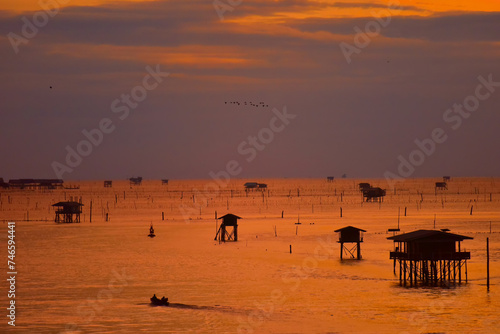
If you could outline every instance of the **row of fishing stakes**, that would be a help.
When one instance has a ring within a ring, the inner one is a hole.
[[[108,212],[104,211],[102,212],[102,216],[105,217],[105,221],[109,221],[109,206],[108,208]],[[25,220],[29,221],[33,217],[30,217],[30,211],[28,210],[25,215]],[[423,193],[419,193],[421,198],[420,203],[417,203],[417,209],[421,208],[421,204],[423,200]],[[474,205],[471,205],[469,215],[473,215]],[[340,202],[344,202],[343,201],[344,190],[340,194]],[[118,203],[118,194],[114,193],[115,200],[115,204]],[[340,207],[340,217],[343,218],[343,209],[344,208]],[[127,192],[123,191],[123,199],[125,200]],[[12,200],[10,196],[8,196],[8,203],[12,203]],[[300,190],[301,189],[297,188],[297,196],[300,196]],[[230,201],[226,200],[227,207],[229,210],[229,202]],[[162,211],[162,220],[165,220],[164,213]],[[492,193],[490,193],[489,200],[492,201]],[[191,196],[191,198],[194,202],[195,198],[195,195]],[[314,204],[310,204],[312,205],[312,211],[314,214]],[[231,188],[231,198],[233,198],[233,191]],[[90,214],[90,221],[92,221],[92,211]],[[407,212],[407,207],[405,207],[405,217]],[[153,197],[151,197],[151,202],[154,203]],[[179,192],[181,193],[181,200],[183,196],[183,192]],[[138,192],[136,191],[136,196],[138,199]],[[200,208],[200,217],[201,215],[201,206]],[[66,192],[64,192],[65,197],[66,199]],[[269,195],[269,189],[268,191],[268,197]],[[282,219],[283,217],[283,211],[282,213]],[[334,192],[336,193],[337,188]],[[134,201],[134,206],[136,205]],[[264,195],[264,192],[261,194]],[[173,207],[171,204],[171,208]],[[207,205],[208,207],[208,200]]]
[[[390,258],[394,260],[394,264],[399,263],[399,275],[401,284],[405,285],[409,282],[410,286],[415,286],[419,284],[432,285],[445,285],[458,282],[460,285],[462,278],[462,270],[465,270],[465,282],[467,282],[467,259],[470,259],[470,253],[460,251],[460,241],[472,238],[443,231],[419,230],[387,238],[398,244],[394,252],[390,252]],[[343,259],[344,254],[350,254],[353,259],[362,259],[360,245],[363,241],[362,233],[366,230],[348,226],[334,231],[340,233],[339,241],[341,248],[340,258]],[[79,222],[83,204],[79,201],[58,202],[52,206],[58,207],[55,221],[68,223]],[[215,239],[219,238],[219,242],[238,241],[237,221],[240,217],[230,214],[218,218],[216,211],[215,216],[222,221],[216,233]],[[486,238],[487,270],[486,284],[488,292],[490,288],[489,255],[489,238]],[[458,240],[458,250],[453,246],[454,251],[449,253],[443,252],[444,249],[451,249],[447,244],[451,239],[454,243]],[[92,212],[93,200],[89,202],[90,212],[90,222],[92,222]],[[398,206],[398,230],[399,232],[401,208]],[[354,247],[350,248],[345,245],[349,243],[355,243]],[[433,240],[433,247],[428,247],[430,238]],[[274,226],[275,237],[277,237],[277,225]],[[428,245],[425,247],[417,247],[418,243]],[[344,214],[340,206],[340,218]],[[29,210],[25,216],[29,221]],[[109,219],[108,213],[105,213],[107,222]],[[415,248],[420,250],[418,254],[414,252]],[[404,215],[407,216],[407,208],[405,207]],[[469,213],[473,214],[473,204]],[[436,214],[434,220],[434,228],[436,223]],[[296,236],[298,233],[298,226],[296,226]],[[282,219],[284,215],[284,209],[281,214]],[[164,212],[162,212],[162,220],[164,220]],[[292,253],[292,245],[290,245],[290,253]],[[437,253],[442,258],[436,258]],[[492,228],[490,220],[490,234]]]
[[[447,182],[451,178],[447,176],[443,178],[443,182],[436,182],[435,192],[437,195],[438,191],[436,190],[448,190]],[[136,178],[129,178],[131,186],[141,185],[142,177],[138,177]],[[110,180],[104,180],[104,188],[111,188],[114,182]],[[162,185],[168,185],[169,181],[168,179],[162,179],[161,182]],[[340,197],[340,202],[344,202],[343,201],[344,190],[341,190]],[[480,192],[478,187],[474,187],[474,194],[479,194]],[[492,202],[492,194],[490,191],[489,196],[489,201]],[[297,196],[300,197],[300,188],[297,188]],[[423,198],[423,193],[419,193],[422,202]],[[326,181],[333,182],[330,176]],[[335,197],[337,194],[337,188],[334,189]],[[231,199],[233,196],[233,189],[231,189]],[[79,187],[72,188],[68,187],[65,189],[76,189]],[[485,191],[485,202],[488,193]],[[118,196],[115,193],[115,204]],[[138,198],[138,194],[136,189],[136,197]],[[363,185],[366,183],[360,183],[359,186]],[[64,192],[65,199],[66,201],[66,192]],[[268,198],[269,196],[269,190],[267,190]],[[123,194],[125,200],[125,190]],[[372,188],[372,190],[379,189],[377,188]],[[396,194],[396,189],[395,187],[394,194]],[[181,199],[183,197],[181,191]],[[385,195],[383,194],[379,194],[380,196]],[[365,184],[368,185],[370,188],[370,184]],[[248,197],[248,191],[247,194]],[[136,188],[137,189],[141,188]]]

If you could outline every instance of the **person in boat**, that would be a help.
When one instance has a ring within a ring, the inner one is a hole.
[[[161,301],[156,297],[155,293],[152,298],[151,296],[151,302],[156,303],[159,301]]]

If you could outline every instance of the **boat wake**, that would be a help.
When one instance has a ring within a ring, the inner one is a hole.
[[[169,304],[167,305],[157,305],[150,303],[140,303],[137,305],[147,305],[151,307],[166,308],[184,309],[199,310],[205,310],[223,312],[229,312],[233,313],[237,312],[237,311],[230,307],[218,305],[211,306],[195,305],[186,304],[180,303],[175,303],[169,302]]]

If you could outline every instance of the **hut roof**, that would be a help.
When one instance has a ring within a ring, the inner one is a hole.
[[[472,237],[464,236],[456,234],[435,230],[418,230],[411,232],[402,234],[389,237],[386,239],[393,240],[399,242],[409,242],[424,239],[440,241],[462,241],[466,239],[473,239]]]
[[[78,202],[70,201],[66,201],[68,202],[59,202],[52,205],[53,206],[73,207],[83,206],[83,204]]]
[[[339,232],[347,230],[356,230],[364,232],[366,232],[366,230],[365,230],[351,226],[348,226],[341,228],[334,231],[335,232]]]
[[[225,215],[220,217],[217,219],[231,218],[242,219],[242,218],[233,214],[227,214]]]

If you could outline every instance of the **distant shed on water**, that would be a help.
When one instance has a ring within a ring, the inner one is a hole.
[[[258,187],[258,183],[256,182],[248,182],[244,184],[244,187],[247,189],[253,189]]]
[[[9,184],[3,181],[5,180],[2,178],[0,178],[0,188],[4,188],[5,189],[9,188]]]
[[[55,189],[62,188],[64,181],[61,179],[11,179],[8,184],[10,188],[15,188],[24,190],[25,189]]]
[[[375,201],[382,202],[384,197],[386,196],[386,190],[378,187],[369,187],[371,188],[364,189],[362,190],[363,194],[363,197],[366,198],[366,201]]]
[[[370,183],[359,183],[358,186],[360,191],[362,192],[366,189],[372,188],[371,187]]]
[[[445,182],[435,182],[435,190],[447,190],[448,188],[447,183]]]
[[[80,223],[80,217],[82,210],[83,204],[78,202],[70,201],[65,202],[59,202],[52,205],[52,206],[57,208],[55,214],[55,223]]]
[[[259,189],[262,190],[267,189],[267,184],[260,183],[254,182],[248,182],[244,184],[245,190],[246,191],[255,189]]]
[[[142,181],[142,177],[131,177],[130,179],[129,177],[130,185],[141,185]]]

